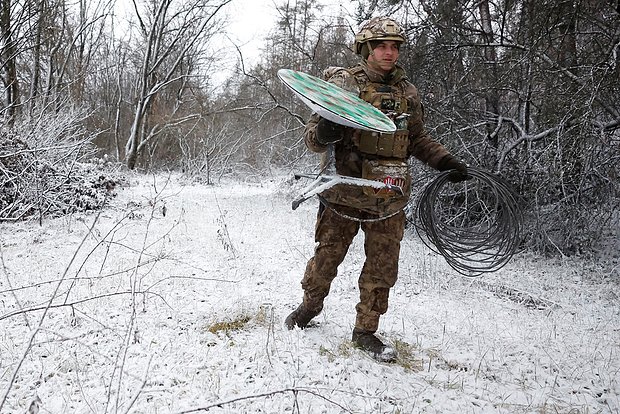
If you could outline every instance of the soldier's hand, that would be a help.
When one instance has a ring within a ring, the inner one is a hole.
[[[468,172],[466,164],[462,163],[452,156],[448,156],[441,161],[438,167],[439,171],[450,171],[448,175],[448,180],[453,183],[456,183],[471,179],[472,177]]]
[[[339,141],[343,139],[344,132],[345,128],[343,125],[337,124],[328,120],[322,117],[317,124],[315,132],[317,141],[321,144],[325,145],[332,144]]]
[[[473,177],[467,173],[467,169],[465,166],[464,171],[456,170],[456,169],[449,172],[448,176],[448,180],[453,183],[456,183],[464,181],[469,180]]]

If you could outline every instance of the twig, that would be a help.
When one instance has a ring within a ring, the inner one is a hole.
[[[146,384],[148,376],[148,374],[153,355],[151,355],[145,369],[141,385],[129,403],[128,407],[125,411],[126,414],[128,414],[132,406],[133,406],[143,390]]]
[[[21,357],[13,371],[5,392],[0,403],[0,411],[1,413],[4,406],[15,381],[18,373],[21,367],[30,351],[35,338],[41,329],[49,311],[51,309],[53,300],[55,299],[63,282],[67,275],[69,270],[76,258],[78,253],[81,249],[90,233],[98,221],[102,211],[100,210],[90,226],[89,230],[85,235],[73,255],[54,291],[45,308],[37,326],[32,332],[26,344],[26,346]]]
[[[42,286],[54,283],[58,283],[59,279],[55,279],[51,280],[45,281],[30,285],[11,288],[3,290],[0,290],[0,295],[11,292],[15,292],[23,290],[32,289],[36,289]],[[79,277],[65,278],[65,281],[72,280],[76,281],[87,280],[101,280],[124,274],[128,272],[128,269],[122,269],[117,271],[110,273],[94,277]],[[159,259],[155,258],[144,262],[140,265],[145,266],[158,260]],[[225,280],[211,279],[204,278],[204,280],[224,281]]]
[[[340,404],[312,390],[301,388],[286,388],[284,389],[275,391],[252,395],[239,397],[237,398],[212,404],[207,406],[194,408],[178,412],[177,414],[184,414],[210,410],[212,408],[220,408],[226,405],[241,401],[266,397],[270,397],[279,394],[290,393],[296,394],[300,392],[303,392],[314,395],[338,407],[344,411],[352,414],[352,412]]]
[[[75,276],[79,275],[83,268],[90,258],[95,252],[102,243],[102,241],[106,239],[109,235],[116,231],[117,227],[126,219],[129,217],[127,213],[125,216],[115,223],[113,227],[108,232],[105,237],[94,246],[86,256],[83,260],[82,263],[75,274]],[[69,298],[70,293],[72,289],[75,285],[76,280],[74,277],[71,284],[67,290],[65,296],[65,303],[67,303]],[[107,194],[103,204],[105,205],[107,201]],[[90,232],[87,234],[95,234]]]
[[[136,306],[137,306],[136,297],[139,293],[146,293],[138,291],[142,280],[138,278],[138,270],[141,266],[143,255],[149,248],[148,241],[149,231],[155,216],[155,211],[157,204],[158,195],[162,193],[157,192],[152,203],[151,213],[149,219],[146,224],[146,228],[142,242],[142,248],[137,256],[135,265],[130,276],[131,286],[131,315],[127,329],[125,339],[119,371],[116,394],[115,407],[116,412],[118,412],[120,400],[124,368],[132,336],[136,342],[137,330],[136,321],[137,317]],[[169,179],[162,190],[166,188],[169,182]],[[156,182],[154,182],[154,188],[157,191]],[[111,380],[115,377],[112,375]]]
[[[0,159],[7,158],[11,158],[19,155],[28,153],[47,152],[54,150],[74,149],[74,148],[83,146],[89,141],[85,141],[71,144],[69,145],[62,145],[45,147],[29,149],[25,149],[17,151],[12,153],[4,154],[0,154]]]
[[[2,266],[3,274],[5,275],[7,283],[9,287],[9,290],[13,296],[16,303],[19,309],[23,309],[23,307],[18,297],[17,298],[16,290],[13,289],[9,275],[4,260],[4,254],[2,249],[2,245],[0,242],[0,261]],[[31,327],[26,313],[24,313],[24,320],[27,327],[31,330]]]
[[[140,294],[150,294],[159,298],[166,303],[164,298],[160,295],[156,293],[145,291],[133,292],[135,291],[126,291],[124,292],[117,292],[99,295],[81,299],[73,302],[66,303],[52,304],[48,302],[48,304],[39,306],[31,307],[26,309],[22,309],[5,314],[0,316],[0,320],[8,319],[19,314],[43,310],[47,311],[51,309],[66,307],[72,307],[76,305],[95,300],[107,297],[122,295],[133,294],[135,293]],[[60,283],[64,280],[60,279]],[[58,293],[55,291],[55,295]]]

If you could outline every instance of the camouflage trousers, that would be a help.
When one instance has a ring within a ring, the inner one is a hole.
[[[321,206],[317,219],[315,234],[316,245],[314,255],[308,262],[302,282],[304,293],[304,304],[307,309],[318,311],[322,310],[324,298],[329,294],[331,284],[337,274],[337,269],[344,259],[351,243],[361,227],[365,235],[364,247],[366,258],[358,282],[360,293],[360,300],[356,307],[356,328],[374,332],[378,329],[379,319],[388,309],[389,290],[397,281],[400,244],[404,234],[405,216],[402,211],[391,217],[381,221],[360,222],[343,217],[332,210]]]

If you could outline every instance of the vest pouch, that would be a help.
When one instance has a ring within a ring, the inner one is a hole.
[[[379,144],[380,134],[377,132],[368,131],[364,130],[361,134],[358,147],[361,152],[368,154],[377,154],[377,149]]]
[[[398,130],[393,134],[380,134],[376,132],[362,131],[362,132],[357,145],[359,150],[365,154],[376,155],[388,158],[398,158],[403,159],[407,158],[407,151],[409,143],[408,132],[407,130]]]
[[[369,180],[378,181],[383,183],[400,187],[403,193],[401,195],[399,192],[385,188],[379,189],[371,187],[363,187],[365,194],[370,197],[386,199],[404,196],[408,198],[410,190],[410,178],[408,165],[405,161],[396,159],[386,159],[374,160],[364,159],[362,166],[362,177]]]
[[[376,149],[376,154],[383,157],[393,157],[394,134],[379,134],[378,141]]]
[[[397,130],[394,136],[393,146],[392,157],[397,158],[405,159],[407,157],[409,142],[409,130]]]

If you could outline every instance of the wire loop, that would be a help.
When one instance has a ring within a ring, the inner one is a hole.
[[[499,270],[512,258],[519,245],[523,219],[516,198],[505,181],[495,175],[475,167],[468,167],[468,173],[473,179],[459,183],[451,183],[448,178],[449,171],[444,171],[426,185],[418,199],[415,211],[415,228],[424,243],[432,250],[442,255],[450,266],[462,275],[473,277]]]

